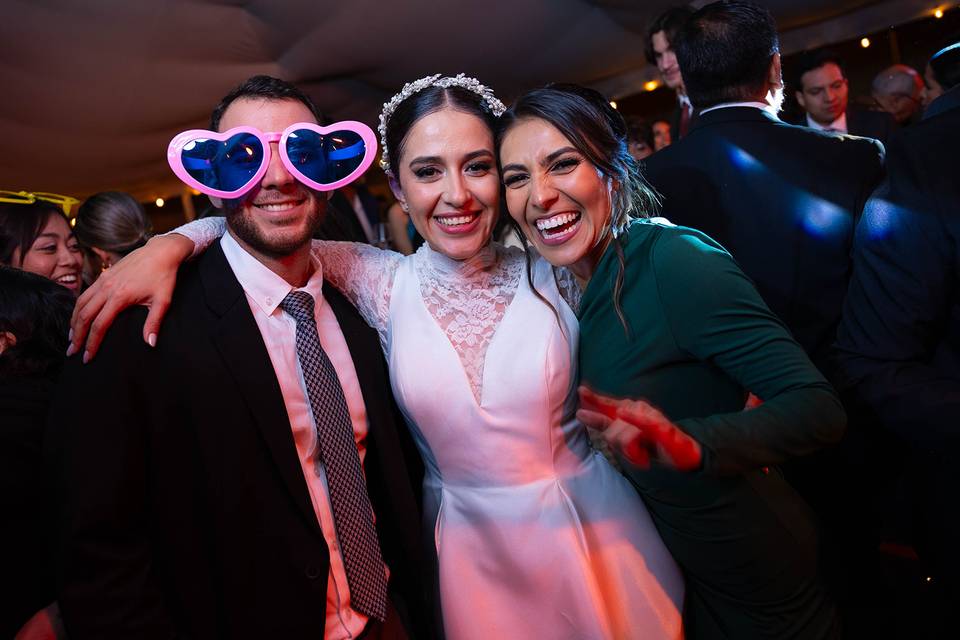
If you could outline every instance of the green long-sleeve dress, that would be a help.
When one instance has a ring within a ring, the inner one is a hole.
[[[614,283],[621,263],[612,243],[602,257],[581,299],[580,370],[582,382],[602,393],[649,401],[700,443],[705,456],[701,471],[681,474],[662,467],[642,470],[621,459],[622,466],[644,499],[662,537],[683,571],[687,582],[684,615],[687,638],[833,638],[838,632],[836,611],[820,584],[816,530],[811,512],[772,465],[834,442],[842,435],[846,418],[837,396],[732,259],[715,241],[694,229],[636,220],[619,240],[624,251],[625,267],[620,300],[627,327],[622,324],[613,304]],[[748,390],[763,399],[762,406],[743,410]]]

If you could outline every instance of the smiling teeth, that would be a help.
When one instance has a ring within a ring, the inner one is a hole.
[[[548,218],[537,220],[536,225],[538,230],[542,231],[554,228],[576,220],[579,216],[579,214],[571,213],[567,213]]]
[[[56,279],[57,282],[63,283],[74,284],[77,280],[77,275],[65,275]]]
[[[300,203],[290,202],[285,203],[271,204],[262,204],[257,206],[262,209],[269,212],[280,212],[289,210],[294,208]]]
[[[470,222],[474,219],[474,215],[466,215],[462,216],[438,218],[437,217],[437,221],[441,224],[448,226],[456,226],[466,224]]]

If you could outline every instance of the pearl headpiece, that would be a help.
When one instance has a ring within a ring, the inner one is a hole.
[[[378,131],[380,135],[381,149],[381,156],[380,167],[387,172],[390,168],[386,136],[386,125],[396,108],[405,100],[412,95],[432,86],[447,88],[454,86],[460,87],[478,94],[486,106],[496,117],[500,117],[506,109],[505,105],[494,95],[492,89],[482,84],[475,78],[466,76],[462,73],[453,76],[443,76],[439,74],[428,76],[408,83],[384,105],[379,120]]]

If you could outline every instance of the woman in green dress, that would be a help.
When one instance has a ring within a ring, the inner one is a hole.
[[[712,239],[695,230],[643,218],[655,202],[628,153],[624,121],[599,93],[571,85],[555,85],[523,95],[502,117],[498,145],[509,213],[536,250],[553,265],[571,268],[583,288],[580,310],[580,374],[583,385],[580,419],[601,430],[648,507],[666,544],[686,577],[685,630],[688,638],[823,638],[839,636],[837,612],[820,581],[816,530],[811,512],[773,465],[831,444],[841,437],[846,419],[837,396],[726,251]],[[763,401],[757,408],[744,409],[750,391]]]

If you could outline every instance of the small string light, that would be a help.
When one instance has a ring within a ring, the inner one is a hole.
[[[860,44],[862,48],[868,48],[871,44],[871,42],[869,38],[865,37],[860,40]]]
[[[618,107],[617,102],[613,100],[612,99],[609,103],[610,105],[613,109],[617,109]]]
[[[937,19],[939,19],[943,17],[944,13],[942,9],[939,8],[935,10],[933,16]]]
[[[159,207],[163,207],[165,203],[165,201],[162,197],[158,197],[155,201],[156,206],[159,208]]]
[[[651,80],[644,83],[644,89],[649,92],[656,90],[659,86],[659,82],[656,80]]]

